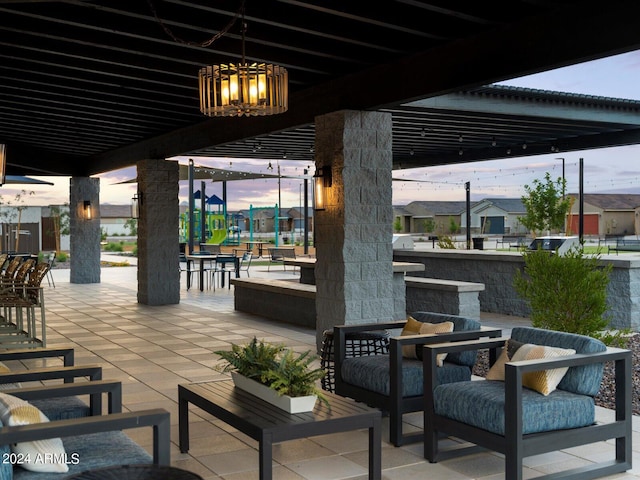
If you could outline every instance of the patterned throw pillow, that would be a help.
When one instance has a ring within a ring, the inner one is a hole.
[[[0,390],[6,390],[10,389],[21,388],[21,384],[19,383],[0,383]],[[9,373],[12,371],[2,362],[0,362],[0,374],[3,373]]]
[[[36,472],[50,472],[63,473],[69,471],[66,462],[66,455],[61,438],[51,438],[27,442],[23,442],[11,445],[11,450],[20,460],[19,465],[25,469]],[[5,426],[17,426],[48,422],[48,418],[36,407],[21,399],[0,392],[0,419]]]
[[[415,320],[413,317],[409,316],[406,324],[401,333],[401,336],[414,335],[434,335],[440,333],[449,333],[453,331],[454,326],[453,322],[428,323]],[[406,345],[402,347],[403,355],[405,358],[416,359],[422,359],[422,351],[423,345]],[[447,355],[447,353],[437,355],[437,365],[441,368]]]
[[[568,370],[568,367],[532,372],[523,374],[523,385],[540,393],[546,396],[554,391]],[[554,347],[525,344],[513,355],[512,361],[516,361],[541,359],[573,355],[577,352],[573,349],[565,349]]]
[[[510,361],[517,350],[524,344],[512,339],[508,339],[502,352],[494,364],[489,370],[485,378],[488,380],[503,381],[505,380],[505,363]]]
[[[568,349],[530,344],[523,344],[510,339],[496,362],[489,371],[486,377],[487,380],[493,380],[504,381],[504,377],[505,363],[511,361],[515,362],[520,361],[550,358],[573,355],[577,352],[572,349]],[[554,391],[568,370],[568,367],[562,368],[523,373],[523,386],[534,390],[546,396]]]

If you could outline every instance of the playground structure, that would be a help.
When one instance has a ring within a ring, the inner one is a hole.
[[[194,231],[194,235],[199,243],[225,245],[239,245],[241,228],[237,225],[237,217],[234,215],[226,215],[222,213],[210,213],[204,210],[205,232],[205,239],[201,238],[203,212],[199,209],[195,209],[193,213]],[[179,222],[179,234],[180,242],[187,242],[189,235],[189,212],[187,211],[180,215]]]

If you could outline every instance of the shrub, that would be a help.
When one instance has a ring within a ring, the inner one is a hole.
[[[456,248],[454,243],[451,237],[450,236],[442,235],[444,236],[439,236],[438,239],[437,244],[439,248],[444,249],[454,249]]]
[[[112,242],[110,242],[104,247],[105,251],[114,252],[122,252],[123,250],[123,242],[118,243]]]
[[[57,252],[56,256],[56,260],[61,263],[63,263],[67,261],[68,259],[68,255],[64,252]]]
[[[583,247],[579,246],[562,255],[552,254],[543,250],[525,251],[523,255],[525,262],[524,273],[517,271],[514,281],[515,290],[530,304],[532,325],[535,327],[580,334],[598,338],[608,343],[612,343],[612,334],[602,332],[609,326],[609,319],[605,314],[607,308],[606,293],[612,265],[599,266],[600,256],[584,256]]]

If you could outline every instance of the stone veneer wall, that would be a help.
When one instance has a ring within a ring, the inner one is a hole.
[[[70,221],[70,283],[82,284],[95,283],[100,283],[101,268],[100,263],[100,239],[100,196],[100,178],[80,177],[72,177],[70,181],[70,201],[69,205]],[[84,201],[90,201],[92,217],[89,221],[84,216]]]
[[[153,305],[178,304],[180,299],[179,249],[178,229],[179,213],[178,199],[179,179],[179,167],[177,163],[160,159],[151,159],[137,162],[138,182],[138,191],[142,193],[143,198],[138,221],[138,303]]]
[[[394,302],[392,262],[392,128],[391,114],[376,112],[340,111],[315,118],[315,137],[316,167],[331,166],[333,183],[327,194],[327,210],[315,212],[314,224],[316,231],[315,243],[317,260],[316,271],[317,346],[320,350],[323,331],[337,325],[387,321],[394,318]]]
[[[528,317],[530,311],[526,303],[518,295],[513,287],[513,281],[516,270],[524,268],[524,261],[520,253],[514,252],[487,252],[471,250],[432,250],[428,251],[394,250],[394,261],[424,263],[425,272],[412,272],[408,275],[481,283],[485,283],[485,290],[479,294],[481,311]],[[614,264],[607,293],[608,310],[606,314],[611,317],[611,326],[618,328],[630,328],[635,331],[640,331],[640,257],[624,259],[615,256],[603,255],[600,260]]]

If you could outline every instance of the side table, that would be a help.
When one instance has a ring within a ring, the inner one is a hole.
[[[179,437],[180,451],[185,454],[189,449],[189,402],[259,442],[259,471],[261,480],[272,480],[272,443],[295,439],[367,428],[369,432],[369,480],[381,480],[381,411],[328,392],[324,393],[330,403],[330,408],[318,401],[313,411],[295,414],[290,414],[240,389],[236,388],[231,380],[219,380],[208,382],[178,385],[179,395]]]

